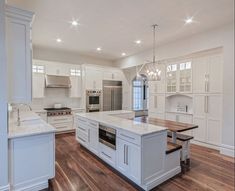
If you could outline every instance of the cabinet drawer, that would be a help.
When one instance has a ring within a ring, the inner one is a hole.
[[[77,129],[78,129],[83,132],[87,134],[88,133],[88,129],[89,129],[88,125],[85,125],[80,123],[80,124],[77,125]]]
[[[87,122],[89,126],[96,128],[100,127],[99,126],[99,123],[98,122],[90,121],[90,120]]]
[[[61,123],[72,122],[73,121],[73,117],[71,116],[57,116],[53,117],[48,117],[48,123],[53,124],[57,123]]]
[[[80,124],[87,125],[87,120],[83,118],[79,117],[77,119],[78,126]]]
[[[100,158],[102,159],[109,164],[114,167],[115,167],[116,161],[116,150],[114,150],[108,147],[101,143],[99,143],[99,147],[100,151],[99,150]]]
[[[139,145],[141,145],[141,137],[139,136],[126,131],[120,130],[117,131],[117,136],[122,139],[134,144]]]
[[[88,146],[88,135],[84,132],[77,128],[76,131],[76,137],[79,143],[86,147]]]
[[[72,123],[54,123],[51,125],[57,129],[71,129],[72,127]]]

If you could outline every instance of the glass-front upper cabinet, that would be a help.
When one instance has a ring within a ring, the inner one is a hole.
[[[172,65],[168,65],[166,69],[166,75],[167,81],[166,79],[167,83],[166,82],[167,86],[166,92],[170,93],[172,92],[176,92],[177,90],[177,64],[170,64]]]
[[[169,93],[188,93],[192,92],[192,68],[191,61],[186,61],[188,62],[182,62],[175,64],[171,64],[167,65],[166,71],[167,83],[166,92]]]
[[[179,91],[182,92],[191,92],[192,90],[192,71],[191,62],[186,62],[184,63],[180,63],[179,66]]]

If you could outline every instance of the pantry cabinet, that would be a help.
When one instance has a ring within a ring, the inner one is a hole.
[[[8,62],[7,67],[8,65],[8,98],[9,102],[16,103],[30,103],[32,99],[32,50],[31,27],[34,13],[16,8],[7,5],[5,6],[6,12],[6,41]]]
[[[204,94],[206,95],[195,95],[194,98],[194,112],[193,123],[199,126],[199,128],[198,128],[193,131],[195,140],[201,141],[202,142],[211,144],[216,146],[220,146],[221,141],[221,137],[222,119],[222,100],[221,95],[210,95]]]
[[[163,94],[164,95],[158,94],[154,94],[156,95],[150,95],[149,98],[149,112],[158,113],[164,113],[165,111],[165,95]]]
[[[222,91],[222,57],[219,53],[219,55],[212,55],[208,57],[196,58],[193,61],[193,92],[196,93],[221,93]]]

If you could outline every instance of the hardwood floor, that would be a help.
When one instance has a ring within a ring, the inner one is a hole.
[[[56,135],[56,177],[51,181],[49,190],[54,191],[110,191],[131,191],[138,190],[138,188],[134,187],[131,183],[127,181],[98,159],[78,144],[73,133],[68,134]],[[160,185],[152,190],[157,191],[183,191],[187,190],[208,191],[230,191],[234,190],[234,159],[220,155],[218,151],[199,146],[193,145],[191,147],[191,169],[185,173],[177,176]]]

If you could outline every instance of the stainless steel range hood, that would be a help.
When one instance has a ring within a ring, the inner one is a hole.
[[[70,77],[68,76],[64,76],[50,75],[46,75],[45,80],[46,88],[71,88],[71,84]]]

